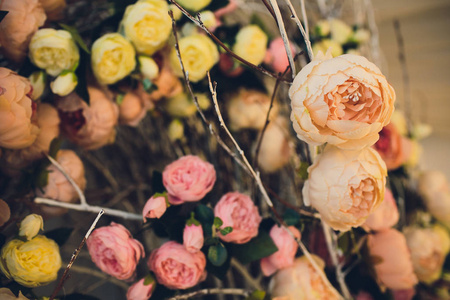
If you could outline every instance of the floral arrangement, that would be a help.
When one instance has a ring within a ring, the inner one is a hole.
[[[371,57],[372,24],[359,23],[352,28],[335,14],[336,8],[321,1],[295,6],[288,0],[282,5],[276,1],[202,0],[5,0],[0,3],[0,282],[0,299],[189,299],[194,298],[263,300],[268,299],[445,299],[449,298],[450,196],[447,180],[441,172],[418,170],[419,140],[431,132],[424,124],[414,124],[395,108],[396,93],[378,66],[360,54]],[[79,281],[68,278],[82,274]]]

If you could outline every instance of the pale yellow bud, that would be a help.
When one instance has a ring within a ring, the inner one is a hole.
[[[43,230],[43,220],[42,216],[35,214],[30,214],[21,221],[19,232],[19,236],[23,236],[27,238],[27,240],[31,240],[32,238],[36,236],[41,229]]]
[[[180,120],[176,119],[170,123],[168,130],[168,134],[171,141],[175,141],[183,138],[184,134],[184,126],[182,122]]]
[[[53,93],[58,95],[61,96],[65,96],[69,94],[74,90],[78,83],[78,79],[75,73],[71,72],[64,73],[64,71],[62,74],[57,77],[54,81],[50,83],[50,87]]]
[[[149,79],[152,80],[158,77],[159,73],[159,68],[155,61],[150,57],[144,56],[139,56],[138,58],[140,67],[140,71],[143,75],[144,77]]]

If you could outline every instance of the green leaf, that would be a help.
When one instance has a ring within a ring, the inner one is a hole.
[[[121,93],[116,96],[116,101],[114,102],[118,103],[116,104],[120,106],[123,102],[125,96],[126,95]]]
[[[154,283],[155,281],[154,277],[150,274],[149,274],[145,277],[144,281],[144,285],[148,285]]]
[[[72,36],[74,40],[78,45],[81,49],[82,49],[88,54],[90,54],[90,51],[85,43],[79,34],[77,28],[72,26],[67,25],[62,23],[59,23],[59,27],[60,26],[65,30],[71,33]]]
[[[49,156],[56,159],[57,152],[60,150],[62,142],[62,139],[58,138],[54,138],[51,142],[49,149]]]
[[[211,263],[215,266],[220,266],[224,264],[227,258],[228,254],[226,249],[222,243],[218,243],[220,244],[210,246],[208,250],[208,258]]]
[[[338,239],[338,248],[340,248],[343,252],[344,253],[348,253],[350,250],[351,242],[350,231],[348,231],[340,236]]]
[[[141,82],[146,93],[150,93],[158,89],[157,85],[153,83],[150,79],[146,78],[144,78]]]
[[[265,291],[257,290],[250,295],[244,300],[263,300],[265,297],[266,296],[266,292]]]
[[[44,235],[48,238],[53,240],[60,246],[64,245],[65,243],[69,238],[73,230],[73,228],[63,227],[62,228],[58,228],[51,231],[45,233]]]
[[[267,232],[260,230],[258,236],[254,238],[247,243],[243,244],[235,244],[229,245],[232,253],[241,263],[246,264],[256,260],[258,260],[268,256],[278,251],[278,249],[271,238]]]
[[[283,215],[283,219],[288,226],[293,226],[297,225],[300,221],[301,217],[299,213],[292,209],[288,208],[284,213]]]
[[[214,213],[212,209],[206,205],[200,204],[195,209],[195,214],[197,217],[197,218],[202,224],[205,223],[213,224],[214,220]]]
[[[309,164],[306,162],[301,162],[298,172],[299,176],[304,180],[308,179],[308,170]]]
[[[202,225],[201,224],[198,220],[195,219],[195,213],[193,212],[191,212],[191,216],[190,219],[187,220],[186,225],[189,226],[193,225],[198,226]]]
[[[218,217],[214,217],[213,225],[217,228],[219,228],[223,225],[223,221]]]
[[[48,172],[45,168],[40,171],[35,179],[35,183],[37,187],[43,189],[48,183],[49,170]]]
[[[225,236],[226,235],[232,232],[233,230],[233,228],[229,226],[227,227],[226,227],[220,230],[220,233]]]

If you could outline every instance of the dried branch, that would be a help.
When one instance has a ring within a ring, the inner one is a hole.
[[[277,20],[275,13],[273,9],[267,1],[268,0],[262,0],[262,1],[266,7],[269,12],[275,20],[276,22]]]
[[[232,258],[231,261],[231,266],[237,270],[246,280],[253,288],[259,290],[263,290],[263,289],[259,281],[251,276],[246,268],[238,261],[234,258]]]
[[[167,299],[170,300],[176,300],[189,299],[202,296],[209,295],[215,295],[219,294],[226,295],[234,295],[246,297],[250,295],[250,291],[248,291],[243,289],[229,288],[212,288],[210,289],[204,289],[181,295],[180,295],[173,297]]]

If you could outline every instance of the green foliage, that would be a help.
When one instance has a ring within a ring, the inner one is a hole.
[[[148,285],[154,283],[155,281],[154,276],[153,278],[152,274],[148,274],[145,278],[144,281],[144,285]]]
[[[308,170],[309,164],[306,162],[304,162],[302,161],[298,170],[298,174],[300,178],[302,178],[304,180],[308,179]]]
[[[258,236],[254,238],[247,243],[243,244],[231,244],[230,246],[233,256],[237,258],[241,263],[246,264],[251,262],[268,256],[278,251],[278,249],[271,238],[267,232],[260,230]]]
[[[220,233],[225,236],[226,235],[232,232],[233,230],[233,228],[229,226],[226,227],[222,229],[220,229]]]
[[[300,222],[301,216],[299,213],[292,209],[289,208],[285,210],[285,211],[283,214],[283,219],[288,226],[294,226],[298,224]]]
[[[244,299],[247,300],[264,300],[264,299],[266,295],[266,291],[256,290],[246,298]]]
[[[89,49],[81,37],[76,27],[71,26],[61,23],[57,24],[62,27],[65,30],[71,33],[72,36],[74,40],[80,48],[88,54],[90,54],[90,50]]]
[[[220,266],[224,264],[227,258],[228,254],[226,249],[223,244],[219,242],[219,243],[215,245],[211,245],[208,250],[208,258],[211,263],[215,266]]]
[[[223,221],[218,217],[214,217],[214,219],[213,223],[215,227],[219,229],[223,224]]]

